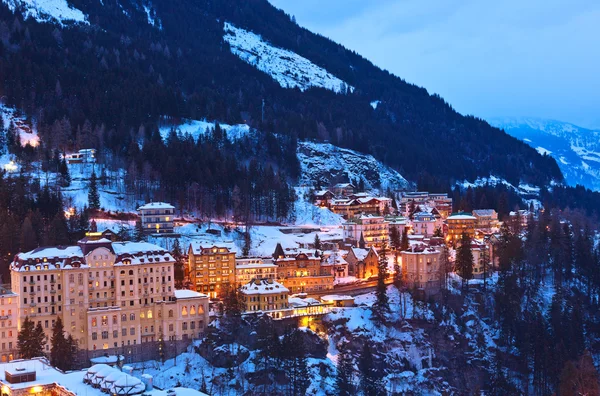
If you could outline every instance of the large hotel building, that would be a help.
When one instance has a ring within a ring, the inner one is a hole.
[[[0,342],[2,360],[15,357],[17,333],[23,320],[27,317],[42,325],[48,337],[46,347],[49,352],[52,327],[58,317],[62,319],[65,331],[77,341],[83,365],[87,364],[87,359],[107,354],[124,355],[126,361],[158,358],[158,350],[168,357],[182,351],[191,340],[201,337],[208,323],[208,296],[190,290],[174,290],[174,260],[169,252],[158,246],[143,242],[113,242],[98,233],[91,233],[76,246],[40,248],[16,255],[11,267],[11,291],[0,292],[0,328],[3,338]]]

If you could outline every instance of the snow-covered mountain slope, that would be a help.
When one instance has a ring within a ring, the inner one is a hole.
[[[8,6],[11,11],[20,10],[26,18],[33,18],[40,22],[56,22],[62,25],[66,22],[74,22],[87,24],[88,22],[86,17],[82,11],[69,5],[67,0],[0,0]]]
[[[258,69],[268,74],[284,88],[298,88],[303,91],[312,87],[321,87],[337,92],[343,92],[347,88],[353,90],[354,88],[350,86],[324,69],[316,65],[309,60],[291,51],[275,47],[263,40],[261,36],[237,27],[229,23],[225,23],[225,29],[224,39],[230,44],[232,53],[236,55],[246,62],[254,66]]]
[[[366,188],[407,188],[410,184],[401,174],[377,161],[373,156],[338,147],[328,143],[304,142],[299,142],[297,155],[301,166],[302,173],[300,183],[310,185],[317,183],[323,186],[336,182],[341,182],[363,178]]]
[[[600,191],[600,131],[585,129],[569,123],[559,121],[531,118],[493,118],[488,120],[491,125],[504,129],[507,133],[522,140],[542,154],[546,154],[555,158],[568,184],[572,185],[581,184],[593,190]]]
[[[163,119],[162,124],[159,129],[161,136],[166,139],[171,129],[175,129],[180,135],[191,135],[196,142],[198,137],[205,134],[210,130],[214,130],[216,125],[216,121],[196,120],[184,119],[179,122],[173,122],[167,119]],[[219,123],[220,128],[226,133],[228,138],[233,140],[238,139],[249,134],[251,128],[246,124],[228,125],[230,124]]]

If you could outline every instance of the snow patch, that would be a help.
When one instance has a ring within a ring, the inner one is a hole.
[[[236,27],[227,21],[224,26],[224,40],[228,42],[231,48],[231,52],[247,63],[268,74],[284,88],[298,88],[302,91],[315,87],[328,89],[338,93],[345,93],[346,88],[353,92],[353,87],[333,75],[323,68],[316,65],[309,60],[291,51],[273,46],[264,40],[261,36],[246,30]]]
[[[539,146],[535,149],[542,155],[548,155],[552,154],[552,151],[550,151],[540,146]]]
[[[71,22],[89,24],[83,12],[69,5],[66,0],[0,0],[6,4],[11,11],[21,10],[25,18],[32,18],[40,22],[50,22],[55,21],[62,26],[66,22]]]
[[[217,123],[218,122],[214,121],[184,119],[179,123],[174,123],[166,121],[164,117],[162,123],[165,124],[158,129],[164,141],[168,137],[169,133],[173,128],[182,136],[191,136],[196,142],[199,136],[204,135],[210,130],[214,130]],[[226,132],[227,136],[230,140],[237,140],[249,134],[250,128],[247,124],[227,125],[229,124],[218,123],[221,129]]]
[[[380,100],[375,100],[377,101],[372,101],[370,104],[373,109],[376,110],[378,106],[381,102]]]

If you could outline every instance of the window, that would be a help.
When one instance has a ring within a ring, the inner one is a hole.
[[[131,327],[130,331],[130,335],[135,335],[135,328],[133,327]]]
[[[92,340],[97,340],[97,334],[98,333],[94,332],[92,334]]]
[[[131,314],[130,315],[130,319],[131,321],[135,321],[135,314],[133,313]]]
[[[173,310],[169,310],[168,317],[171,318],[173,317]]]
[[[92,319],[92,327],[98,326],[97,325],[97,319],[98,318],[94,317]]]
[[[102,316],[102,325],[104,326],[108,325],[108,317],[106,316]]]
[[[147,317],[148,319],[152,319],[153,317],[153,315],[152,310],[148,310],[147,313]]]
[[[187,307],[185,306],[183,307],[182,308],[182,314],[183,316],[187,316],[188,312],[187,314]]]
[[[173,324],[169,324],[169,330],[171,333],[174,329],[174,325]]]
[[[127,321],[127,316],[126,314],[122,314],[121,317],[121,321],[123,322]]]
[[[107,339],[109,338],[109,334],[108,331],[102,331],[102,339]]]

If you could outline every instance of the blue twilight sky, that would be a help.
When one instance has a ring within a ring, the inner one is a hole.
[[[600,129],[600,0],[594,0],[379,0],[268,0],[274,5],[295,16],[298,24],[332,39],[359,53],[380,67],[442,96],[460,112],[484,117],[517,116],[551,118]]]

